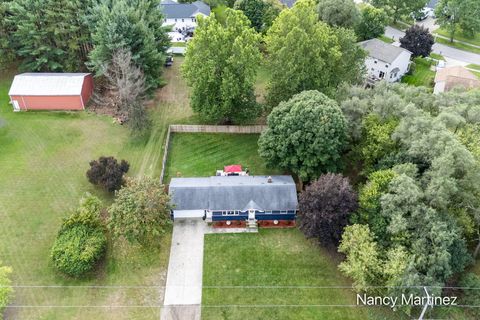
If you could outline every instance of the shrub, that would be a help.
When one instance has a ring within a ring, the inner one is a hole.
[[[114,157],[105,157],[103,156],[98,159],[90,162],[90,168],[86,174],[89,181],[93,184],[101,187],[109,192],[113,192],[120,189],[124,182],[123,175],[129,171],[129,165],[127,161],[123,160],[119,163]]]
[[[82,224],[76,224],[61,230],[56,239],[51,254],[55,267],[62,272],[73,277],[79,277],[91,271],[95,265],[104,255],[106,246],[106,239],[105,235],[101,229]]]
[[[131,243],[138,243],[142,245],[148,245],[152,243],[162,235],[171,223],[170,214],[170,198],[165,192],[164,186],[158,181],[147,177],[140,179],[127,179],[126,185],[116,193],[116,197],[115,201],[109,209],[110,217],[108,226],[112,232],[113,236],[126,238]]]
[[[51,256],[54,266],[60,271],[72,277],[80,277],[91,271],[99,260],[104,256],[107,242],[103,227],[100,220],[100,212],[102,204],[99,199],[87,193],[87,195],[81,199],[79,208],[69,217],[64,220],[51,251]]]
[[[12,273],[12,269],[9,267],[4,266],[0,266],[0,319],[3,319],[2,315],[5,308],[7,306],[13,295],[13,289],[11,286],[10,274]]]

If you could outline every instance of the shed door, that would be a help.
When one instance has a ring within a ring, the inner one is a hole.
[[[12,100],[12,104],[13,104],[14,111],[20,111],[20,109],[19,104],[17,100]]]

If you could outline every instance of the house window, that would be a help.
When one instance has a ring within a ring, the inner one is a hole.
[[[175,22],[177,22],[177,19],[175,19]]]
[[[192,18],[192,22],[195,22],[195,18]]]
[[[377,64],[377,60],[375,60],[374,63]]]
[[[384,78],[385,74],[383,71],[380,71],[379,74],[379,78],[382,79]]]
[[[184,22],[184,19],[182,19],[182,22]]]
[[[387,68],[390,66],[388,64],[384,66]]]

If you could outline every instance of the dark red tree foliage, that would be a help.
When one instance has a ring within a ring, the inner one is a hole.
[[[319,177],[316,181],[312,182],[300,195],[299,200],[299,226],[306,236],[317,238],[325,245],[338,245],[344,228],[348,223],[349,215],[358,209],[357,195],[353,189],[348,179],[339,174],[328,173]]]
[[[127,161],[123,160],[119,163],[114,157],[107,157],[101,156],[98,160],[94,160],[90,162],[90,168],[86,174],[89,181],[93,184],[99,186],[109,192],[113,192],[120,189],[124,182],[123,175],[129,171],[129,165]]]

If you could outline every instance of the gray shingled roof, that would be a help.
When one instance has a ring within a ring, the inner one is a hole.
[[[292,8],[294,5],[296,1],[297,0],[280,0],[280,2],[284,5],[289,8]]]
[[[165,0],[160,3],[163,12],[167,18],[171,19],[186,18],[194,17],[193,16],[198,13],[202,13],[209,16],[211,11],[209,6],[202,1],[198,1],[191,3],[179,3],[169,0]]]
[[[369,56],[376,59],[389,63],[392,63],[402,52],[406,52],[410,53],[411,52],[403,48],[397,47],[391,44],[386,43],[378,39],[374,38],[374,39],[367,40],[359,43],[368,53]]]
[[[169,186],[169,193],[172,198],[172,202],[177,210],[195,210],[199,209],[222,210],[243,210],[247,207],[252,205],[265,210],[289,210],[296,209],[298,204],[295,184],[291,176],[272,176],[272,183],[267,183],[267,176],[229,176],[225,177],[180,178],[173,178]]]

